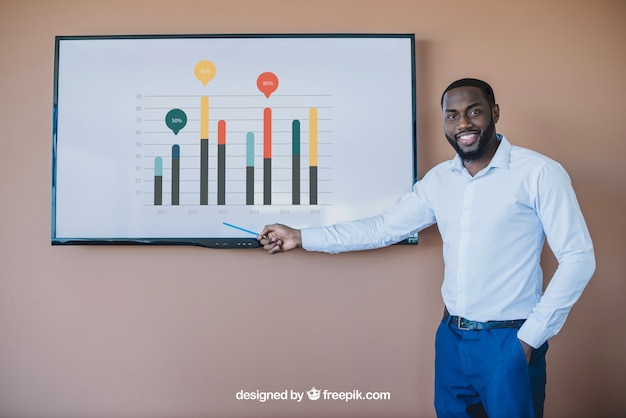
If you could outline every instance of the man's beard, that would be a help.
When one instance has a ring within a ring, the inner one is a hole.
[[[478,140],[478,144],[476,149],[469,151],[464,151],[458,143],[455,138],[450,136],[446,134],[446,137],[449,143],[451,144],[463,161],[474,161],[479,159],[483,157],[493,136],[495,129],[495,124],[492,117],[490,122],[486,129],[480,136]]]

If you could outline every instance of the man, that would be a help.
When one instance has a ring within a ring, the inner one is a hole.
[[[496,417],[542,417],[545,395],[547,341],[561,329],[568,314],[595,270],[595,258],[591,240],[568,175],[559,164],[545,156],[513,145],[494,129],[501,113],[492,89],[486,82],[474,79],[460,79],[446,88],[441,99],[445,137],[457,152],[455,159],[436,165],[396,205],[377,216],[323,227],[298,230],[279,224],[265,226],[258,239],[269,253],[283,252],[299,247],[313,251],[336,252],[374,248],[400,241],[415,232],[437,223],[442,236],[445,267],[442,294],[446,308],[436,336],[435,383],[435,408],[439,417],[483,416]],[[558,267],[543,294],[540,258],[545,238],[558,261]]]

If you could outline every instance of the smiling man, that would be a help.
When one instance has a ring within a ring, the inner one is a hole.
[[[439,417],[543,417],[546,380],[546,354],[549,339],[561,329],[569,312],[595,271],[595,259],[592,242],[568,175],[560,164],[541,154],[513,145],[494,128],[501,114],[493,90],[484,80],[460,79],[446,87],[441,99],[444,134],[457,153],[456,158],[436,165],[396,205],[379,215],[329,226],[298,230],[279,224],[267,225],[258,238],[269,253],[278,253],[301,247],[307,250],[333,253],[378,248],[398,242],[412,234],[436,223],[443,239],[444,274],[441,292],[446,307],[436,335],[435,382],[435,408]],[[558,262],[558,267],[544,292],[540,257],[546,239]]]
[[[499,144],[495,129],[495,125],[499,118],[499,107],[495,102],[494,94],[489,86],[480,86],[480,82],[463,79],[451,84],[442,95],[442,108],[444,116],[444,131],[446,137],[457,153],[472,176],[487,165],[493,156]],[[446,94],[455,88],[459,90],[450,95]]]

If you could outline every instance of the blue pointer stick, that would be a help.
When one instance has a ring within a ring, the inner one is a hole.
[[[256,232],[246,229],[243,228],[226,222],[223,222],[223,224],[229,227],[243,231],[256,236],[259,236],[260,234]]]

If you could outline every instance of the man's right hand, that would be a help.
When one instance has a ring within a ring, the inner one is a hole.
[[[263,230],[257,238],[265,250],[272,254],[280,252],[285,252],[302,246],[300,230],[294,229],[282,224],[273,224],[265,226]]]

